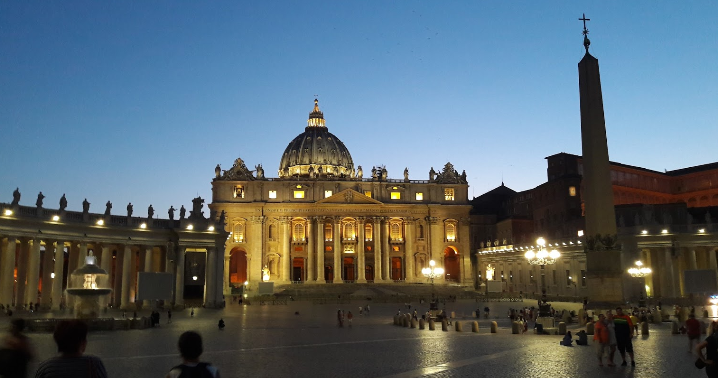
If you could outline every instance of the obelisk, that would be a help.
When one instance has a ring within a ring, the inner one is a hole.
[[[620,246],[616,243],[616,224],[604,114],[598,60],[588,52],[590,42],[588,36],[585,14],[581,20],[584,22],[584,44],[586,53],[578,65],[579,75],[583,170],[583,184],[582,195],[585,207],[585,245],[587,261],[587,285],[590,303],[598,304],[610,304],[623,302],[623,290]]]

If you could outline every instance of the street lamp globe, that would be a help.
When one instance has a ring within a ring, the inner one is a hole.
[[[531,260],[535,258],[536,256],[535,252],[532,250],[530,250],[525,253],[525,257],[527,260]]]
[[[551,251],[550,250],[549,257],[554,260],[555,260],[559,258],[560,257],[560,253],[556,250],[555,249]]]

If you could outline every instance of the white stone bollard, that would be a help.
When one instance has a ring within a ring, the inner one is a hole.
[[[430,319],[429,322],[429,330],[431,330],[431,331],[435,330],[435,321],[432,319]]]
[[[492,321],[491,324],[490,329],[491,333],[497,333],[498,329],[498,326],[496,321]]]
[[[472,324],[472,332],[477,333],[479,333],[479,325],[477,321],[473,321]]]
[[[419,328],[420,330],[424,330],[425,328],[425,321],[424,319],[420,319],[419,322]]]
[[[647,322],[641,322],[641,335],[645,336],[649,335],[649,327]]]
[[[558,327],[558,334],[561,335],[565,335],[567,330],[566,327],[566,323],[564,322],[559,322]]]
[[[448,323],[446,319],[442,319],[442,331],[448,331]]]
[[[458,332],[462,332],[462,326],[461,322],[457,321],[455,323],[455,330]]]

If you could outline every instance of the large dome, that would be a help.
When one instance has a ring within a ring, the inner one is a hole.
[[[318,106],[318,100],[315,99],[314,110],[310,113],[307,126],[304,132],[300,134],[291,141],[285,150],[281,159],[279,169],[279,177],[283,178],[298,177],[353,177],[354,169],[353,161],[348,150],[340,140],[327,129],[323,115]]]

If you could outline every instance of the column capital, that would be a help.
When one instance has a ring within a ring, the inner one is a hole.
[[[250,222],[253,224],[261,224],[265,221],[266,217],[262,216],[254,216],[250,217]]]
[[[354,219],[358,220],[356,221],[362,223],[366,221],[367,217],[363,216],[359,216]]]
[[[415,223],[417,219],[412,217],[405,217],[407,218],[402,218],[402,222],[405,224],[410,225]]]
[[[440,219],[441,218],[435,217],[430,217],[430,216],[426,218],[427,223],[431,224],[429,225],[434,225],[438,223]]]
[[[292,221],[292,217],[286,216],[280,216],[282,217],[278,217],[280,224],[287,224],[291,222]]]

